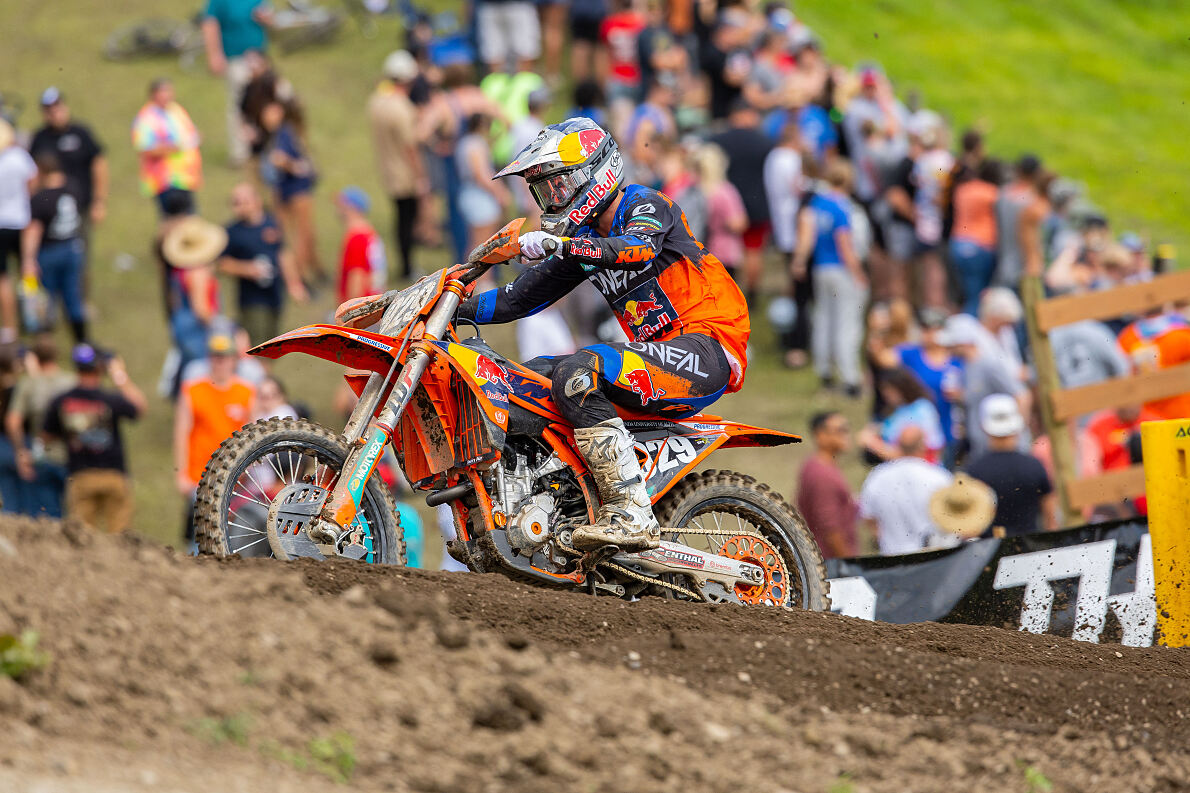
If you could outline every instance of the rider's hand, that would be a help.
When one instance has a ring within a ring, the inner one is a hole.
[[[562,240],[558,237],[542,231],[532,231],[520,236],[519,241],[522,256],[527,259],[543,259],[548,255],[543,244],[548,240],[552,240],[556,246],[555,251],[561,248]]]

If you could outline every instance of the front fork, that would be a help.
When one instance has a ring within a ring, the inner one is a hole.
[[[345,433],[350,444],[350,450],[336,485],[309,533],[316,542],[333,542],[354,522],[361,507],[366,485],[394,432],[417,386],[432,360],[431,354],[422,347],[408,354],[404,367],[383,409],[371,420],[382,385],[378,374],[373,374],[350,419]],[[423,339],[436,340],[445,335],[461,301],[461,286],[453,281],[448,283],[444,293],[426,321]],[[390,332],[381,322],[381,333]]]

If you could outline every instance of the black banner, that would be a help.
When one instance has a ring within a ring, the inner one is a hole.
[[[950,549],[895,556],[827,560],[833,610],[850,616],[896,623],[933,621],[995,626],[1064,636],[1086,641],[1111,641],[1133,646],[1151,646],[1156,618],[1150,543],[1146,523],[1134,520],[1003,539],[974,540]]]

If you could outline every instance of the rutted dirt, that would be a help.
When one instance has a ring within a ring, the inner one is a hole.
[[[1190,789],[1190,655],[1186,651],[1098,646],[1001,630],[945,625],[884,626],[834,616],[647,600],[637,603],[536,589],[490,575],[446,574],[334,564],[191,560],[135,538],[94,537],[67,524],[0,522],[0,634],[35,628],[52,663],[16,682],[0,676],[0,791],[476,791],[999,791],[1113,791],[1157,791]]]

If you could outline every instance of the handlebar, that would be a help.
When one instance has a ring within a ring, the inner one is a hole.
[[[558,242],[553,239],[545,239],[542,245],[544,252],[548,255],[552,255],[557,252],[560,246]]]

